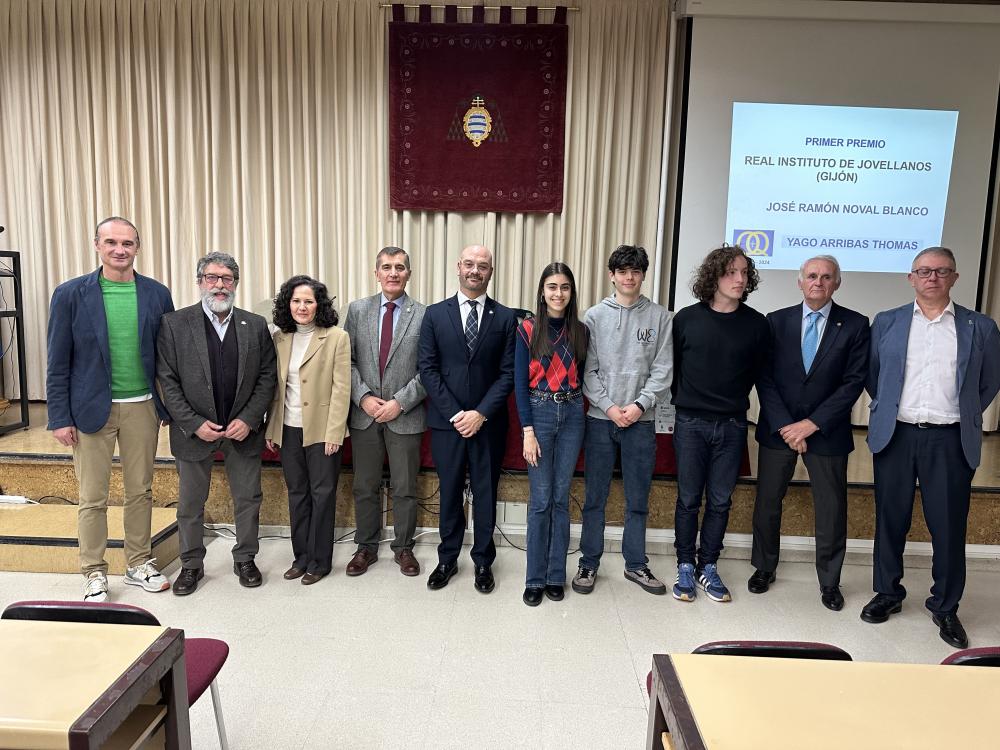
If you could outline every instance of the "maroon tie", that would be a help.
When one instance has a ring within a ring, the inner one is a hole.
[[[379,357],[379,361],[380,377],[384,376],[384,372],[388,358],[393,336],[393,312],[396,306],[394,302],[390,301],[385,304],[385,312],[383,317],[380,336]]]

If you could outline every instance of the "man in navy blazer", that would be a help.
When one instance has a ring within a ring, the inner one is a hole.
[[[933,552],[931,596],[924,602],[944,641],[957,648],[967,648],[968,639],[957,613],[966,578],[965,541],[972,478],[981,458],[982,414],[1000,390],[1000,332],[992,319],[951,302],[950,291],[959,276],[951,249],[930,246],[915,257],[908,278],[916,293],[915,303],[877,314],[873,324],[867,388],[872,398],[868,442],[874,457],[876,524],[874,547],[874,597],[862,610],[861,619],[880,624],[899,611],[907,590],[901,585],[905,541],[911,523],[916,481],[920,483],[922,511],[931,535]]]
[[[492,536],[496,520],[496,497],[508,426],[507,399],[513,388],[515,331],[517,323],[515,313],[485,295],[493,270],[492,253],[485,247],[475,245],[464,248],[457,265],[460,288],[457,295],[427,307],[421,327],[418,362],[421,380],[430,401],[426,419],[431,431],[432,454],[440,482],[440,527],[439,563],[428,579],[428,588],[442,589],[455,574],[465,530],[463,494],[467,469],[471,488],[474,541],[471,554],[475,567],[475,588],[482,593],[490,593],[495,586],[491,568],[497,554]]]
[[[136,226],[122,217],[109,217],[96,226],[94,243],[101,265],[96,271],[60,284],[52,295],[48,327],[47,405],[49,429],[63,446],[72,447],[79,488],[78,528],[81,570],[86,579],[83,599],[97,602],[107,600],[107,503],[113,456],[116,442],[120,453],[124,485],[124,540],[127,568],[124,582],[153,592],[169,589],[169,582],[157,571],[150,556],[153,466],[161,419],[168,418],[155,387],[156,341],[162,315],[173,310],[171,295],[163,284],[134,272],[134,263],[141,244]]]
[[[778,561],[782,502],[800,454],[809,474],[815,511],[816,568],[823,605],[836,612],[845,604],[838,585],[846,548],[847,516],[847,461],[854,444],[850,420],[851,409],[862,392],[867,373],[870,323],[865,316],[836,304],[832,297],[841,284],[840,266],[835,256],[821,255],[805,260],[800,269],[798,283],[804,302],[768,314],[773,340],[773,357],[756,385],[761,406],[756,435],[759,444],[757,496],[754,509],[752,563],[756,570],[747,583],[750,593],[765,593],[774,579]]]

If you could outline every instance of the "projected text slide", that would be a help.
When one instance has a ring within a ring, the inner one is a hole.
[[[818,254],[835,255],[846,271],[906,272],[915,253],[924,247],[940,244],[959,112],[950,111],[734,102],[726,235],[728,243],[742,246],[762,269],[796,270],[804,260]]]

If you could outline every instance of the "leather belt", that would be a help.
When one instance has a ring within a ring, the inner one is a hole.
[[[906,422],[898,419],[896,423],[914,427],[918,429],[952,429],[960,427],[960,422],[944,423],[918,422]]]
[[[578,389],[567,392],[558,391],[560,392],[543,391],[534,389],[529,390],[530,395],[545,400],[552,400],[557,403],[566,402],[582,396],[582,390]]]

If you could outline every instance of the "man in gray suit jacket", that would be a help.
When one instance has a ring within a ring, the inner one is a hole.
[[[277,377],[275,350],[264,317],[233,307],[234,293],[239,280],[239,266],[229,254],[214,252],[198,260],[197,279],[202,301],[164,316],[159,330],[157,378],[170,419],[170,445],[179,472],[179,499],[177,516],[182,569],[173,586],[174,595],[192,594],[203,575],[203,563],[206,551],[203,540],[204,507],[208,495],[215,452],[222,451],[234,505],[236,544],[233,549],[234,571],[244,587],[259,587],[263,579],[253,560],[258,550],[259,509],[262,500],[260,455],[264,444],[264,417],[273,397]]]
[[[375,277],[381,288],[381,293],[350,303],[344,328],[351,338],[352,364],[352,381],[349,423],[351,432],[356,522],[355,542],[359,547],[345,570],[349,576],[360,576],[377,560],[382,511],[379,493],[384,459],[388,454],[395,536],[391,544],[395,560],[404,575],[417,576],[421,569],[413,553],[417,505],[416,486],[422,438],[426,425],[424,401],[426,394],[417,371],[418,344],[425,306],[411,299],[404,291],[411,274],[409,255],[399,247],[385,247],[376,257]]]
[[[905,540],[910,527],[916,482],[920,485],[923,512],[932,539],[933,555],[931,596],[924,602],[944,641],[957,648],[966,648],[969,641],[956,613],[966,580],[965,541],[972,478],[981,456],[982,414],[1000,389],[1000,332],[992,319],[951,302],[950,291],[958,278],[954,255],[948,248],[930,247],[917,254],[908,278],[916,291],[915,303],[877,314],[872,329],[867,388],[872,398],[868,442],[873,455],[876,522],[874,549],[874,597],[862,610],[861,619],[880,624],[899,611],[907,590],[901,585]]]

